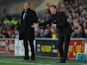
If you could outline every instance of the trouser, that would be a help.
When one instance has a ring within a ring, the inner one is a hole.
[[[23,40],[25,53],[25,57],[28,57],[29,56],[28,45],[28,41],[27,40]],[[29,42],[31,49],[31,57],[35,57],[34,49],[33,40],[29,40]]]
[[[70,40],[70,35],[72,34],[61,34],[60,32],[58,39],[58,52],[59,50],[60,58],[61,58],[60,61],[66,61],[67,57],[69,44]],[[64,43],[64,47],[63,49],[63,45]]]

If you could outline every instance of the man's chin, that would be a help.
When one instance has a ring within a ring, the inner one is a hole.
[[[52,15],[54,14],[52,13],[51,13]]]

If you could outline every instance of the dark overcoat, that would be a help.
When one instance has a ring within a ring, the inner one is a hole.
[[[39,26],[44,26],[48,24],[53,23],[58,24],[56,26],[59,33],[60,34],[69,34],[73,32],[73,31],[70,25],[67,21],[67,17],[64,12],[58,12],[54,15],[51,15],[51,18],[47,21],[39,24]]]
[[[32,23],[37,23],[37,17],[36,12],[30,9],[29,10],[28,8],[27,13],[24,20],[23,19],[24,10],[22,11],[21,20],[20,28],[19,33],[19,40],[34,40],[35,37],[34,32],[34,28],[33,28],[30,26],[34,24]]]

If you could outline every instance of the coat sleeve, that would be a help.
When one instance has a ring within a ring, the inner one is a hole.
[[[36,23],[38,22],[38,18],[36,13],[37,12],[33,11],[33,22]]]
[[[23,12],[22,10],[21,16],[21,20],[20,24],[22,24],[23,18]]]
[[[49,24],[53,22],[52,16],[49,20],[39,24],[39,26],[47,26],[45,25]]]

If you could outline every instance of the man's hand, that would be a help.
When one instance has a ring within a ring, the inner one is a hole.
[[[38,24],[37,23],[33,23],[35,24],[31,25],[32,28],[38,27]]]
[[[52,26],[56,27],[56,24],[52,24]]]
[[[33,28],[36,26],[32,25],[30,26]]]

